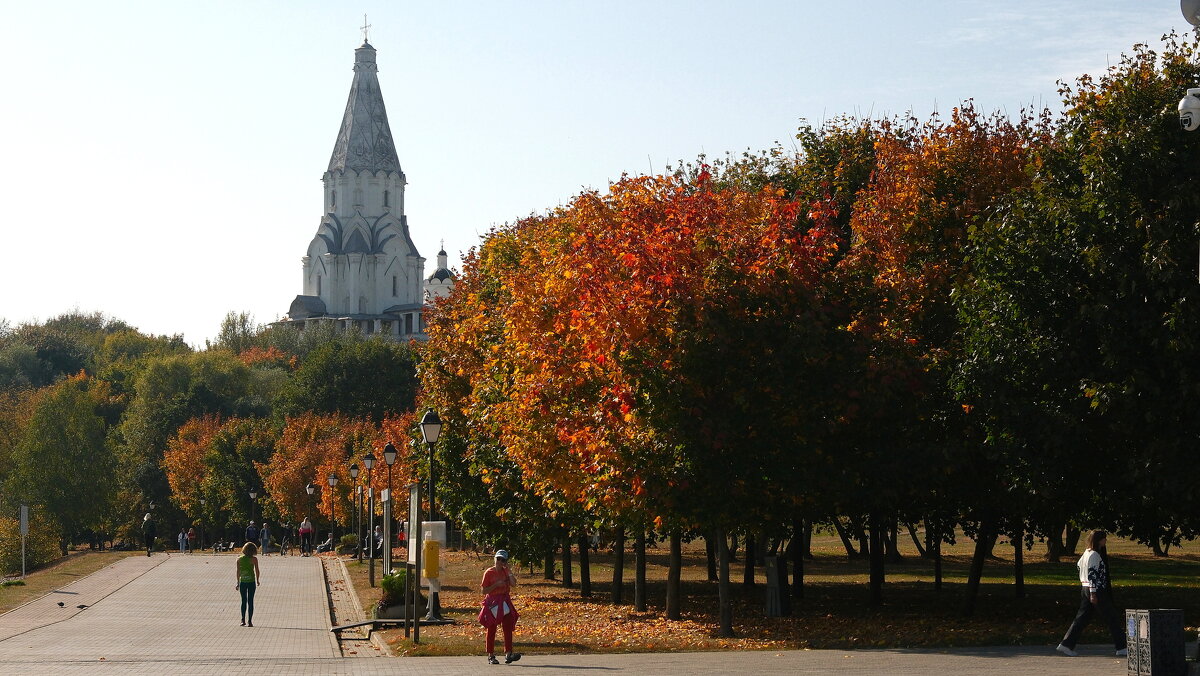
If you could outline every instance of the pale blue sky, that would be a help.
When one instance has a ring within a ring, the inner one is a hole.
[[[408,186],[405,200],[413,237],[431,272],[442,239],[453,264],[491,227],[564,202],[585,188],[708,154],[790,144],[799,122],[848,113],[864,116],[948,110],[967,97],[986,109],[1014,112],[1029,104],[1059,107],[1056,80],[1100,72],[1137,42],[1154,42],[1169,29],[1187,30],[1176,0],[879,1],[605,2],[121,2],[8,2],[0,4],[0,178],[6,248],[0,271],[0,316],[14,324],[71,310],[102,311],[152,333],[179,334],[201,346],[229,310],[246,311],[263,323],[281,316],[301,287],[300,260],[321,218],[321,177],[333,146],[347,95],[364,12],[368,14],[390,121]]]

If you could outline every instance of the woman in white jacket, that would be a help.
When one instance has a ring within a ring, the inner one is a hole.
[[[1105,558],[1101,553],[1106,544],[1106,533],[1102,530],[1096,530],[1089,534],[1087,541],[1087,548],[1077,563],[1081,588],[1082,600],[1076,616],[1063,640],[1057,647],[1057,651],[1071,657],[1077,656],[1075,649],[1079,636],[1090,621],[1095,613],[1099,612],[1109,627],[1116,651],[1116,656],[1127,656],[1126,639],[1119,616],[1112,603],[1111,587]]]

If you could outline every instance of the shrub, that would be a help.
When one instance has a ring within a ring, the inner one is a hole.
[[[30,570],[59,558],[60,554],[58,529],[46,519],[38,514],[38,510],[31,510],[29,534],[26,539],[26,569]],[[21,539],[18,518],[0,517],[0,574],[20,574],[22,565],[21,558]]]
[[[337,553],[341,554],[354,551],[357,541],[357,536],[354,534],[345,534],[338,540]]]
[[[395,572],[390,574],[384,575],[381,581],[381,585],[382,594],[379,603],[382,606],[400,605],[404,600],[404,592],[407,575],[407,569],[400,569]]]

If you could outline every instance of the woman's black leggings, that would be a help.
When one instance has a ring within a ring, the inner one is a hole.
[[[252,622],[254,610],[254,598],[256,587],[256,582],[239,582],[239,589],[241,597],[241,615],[243,620]]]

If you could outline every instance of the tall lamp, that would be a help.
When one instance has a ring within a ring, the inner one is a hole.
[[[390,518],[385,525],[386,542],[384,552],[384,565],[385,573],[390,573],[391,561],[391,547],[393,536],[393,523],[395,519],[392,492],[391,469],[397,457],[397,451],[392,442],[388,440],[383,452],[387,470],[387,488],[388,504],[385,508]]]
[[[336,513],[335,504],[336,494],[333,490],[336,486],[338,482],[338,478],[336,474],[330,474],[327,478],[327,482],[331,490],[331,541],[336,532]],[[333,541],[332,546],[333,549],[336,554],[336,541]]]
[[[354,503],[355,532],[357,541],[355,556],[356,560],[361,561],[361,527],[362,523],[361,514],[361,499],[362,495],[361,488],[357,483],[357,479],[360,473],[359,467],[356,462],[350,465],[349,471],[354,487]]]
[[[429,522],[433,523],[435,512],[435,476],[434,447],[440,436],[442,424],[436,410],[430,409],[422,418],[420,424],[422,435],[429,451]],[[426,620],[439,621],[444,619],[440,614],[439,593],[434,590],[431,581],[430,600]],[[416,545],[424,547],[424,540],[422,539]],[[423,534],[418,528],[419,538],[423,538]]]
[[[369,492],[367,497],[368,513],[368,528],[367,537],[369,541],[367,544],[369,551],[369,586],[375,587],[375,568],[374,564],[375,560],[374,535],[374,492],[371,480],[372,470],[375,463],[375,458],[373,452],[366,454],[363,458],[363,463],[368,472],[367,485],[367,489]]]
[[[312,543],[316,536],[316,531],[309,534],[308,550],[303,553],[309,555],[313,554],[313,547]],[[314,483],[310,482],[305,487],[306,493],[311,497],[314,493],[317,487]],[[302,539],[302,549],[304,548],[303,537]],[[315,513],[315,505],[312,512]]]

